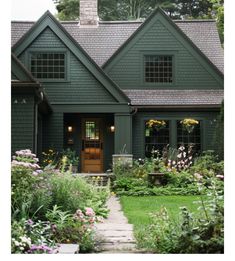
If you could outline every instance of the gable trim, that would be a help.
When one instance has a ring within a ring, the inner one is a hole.
[[[196,54],[200,57],[204,64],[200,63],[205,69],[205,63],[207,63],[212,70],[214,75],[214,78],[221,83],[221,78],[223,81],[223,74],[210,60],[192,41],[180,28],[176,25],[160,7],[157,7],[153,12],[137,29],[116,51],[113,54],[104,64],[102,67],[103,69],[108,71],[109,69],[115,61],[117,58],[117,60],[121,59],[118,56],[122,53],[120,52],[125,52],[125,48],[129,45],[148,24],[151,23],[152,19],[159,13],[164,17],[186,42]],[[181,39],[180,43],[185,46]],[[196,59],[195,54],[191,53]],[[159,19],[162,23],[161,19],[161,15]],[[170,29],[169,32],[173,33]],[[174,36],[176,37],[175,33]],[[212,74],[212,72],[209,73]]]
[[[54,17],[48,10],[30,29],[12,48],[12,50],[17,56],[21,54],[43,30],[49,27],[52,31],[68,48],[91,73],[102,85],[114,99],[120,102],[130,103],[130,100],[110,78],[94,61],[85,51],[74,39],[62,26]]]
[[[28,82],[38,84],[40,83],[35,79],[25,66],[19,61],[19,60],[12,52],[11,57],[11,70],[12,72],[20,82]]]

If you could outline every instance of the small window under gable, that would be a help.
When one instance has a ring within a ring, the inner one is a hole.
[[[64,80],[66,77],[66,54],[63,52],[32,52],[30,55],[30,66],[31,72],[34,77],[38,79],[46,79],[44,80],[51,79]]]
[[[145,73],[144,71],[145,82],[148,83],[172,83],[173,81],[173,56],[171,55],[145,55],[144,58],[144,67]]]

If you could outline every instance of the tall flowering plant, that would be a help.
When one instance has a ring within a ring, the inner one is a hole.
[[[30,149],[26,149],[24,150],[16,151],[14,156],[11,158],[13,159],[11,163],[12,163],[12,167],[17,166],[22,166],[33,170],[33,175],[36,176],[40,173],[42,172],[39,165],[38,164],[39,160],[36,156],[36,154],[32,153]]]

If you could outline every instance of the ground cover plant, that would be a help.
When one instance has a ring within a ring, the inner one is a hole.
[[[56,169],[48,159],[48,164],[43,170],[38,164],[38,160],[35,155],[29,150],[16,151],[12,164],[12,177],[11,181],[12,185],[12,253],[36,254],[41,253],[45,253],[49,254],[58,252],[58,243],[74,243],[79,245],[80,252],[88,253],[95,250],[94,237],[94,223],[102,221],[103,218],[107,216],[108,210],[105,204],[109,194],[109,186],[101,188],[88,183],[83,178],[72,175],[67,166],[67,159],[60,160],[60,164],[55,164],[60,167]],[[54,154],[54,150],[49,153]]]

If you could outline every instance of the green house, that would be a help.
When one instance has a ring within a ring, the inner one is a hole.
[[[80,21],[59,22],[48,10],[37,22],[12,21],[12,151],[29,148],[40,156],[42,152],[50,148],[60,151],[66,148],[74,149],[80,158],[79,172],[105,172],[112,165],[112,155],[121,153],[124,149],[135,158],[150,156],[153,149],[161,151],[167,144],[174,149],[183,144],[187,146],[192,143],[196,152],[215,149],[214,139],[217,120],[223,98],[223,52],[214,20],[182,20],[172,21],[159,7],[144,21],[129,21],[107,22],[98,20],[97,7],[97,0],[82,1]],[[182,123],[183,119],[193,119],[197,121],[192,132],[187,132]],[[162,128],[150,128],[148,124],[149,120],[156,120],[165,124]],[[90,7],[93,12],[88,12]],[[88,9],[86,4],[90,4]]]

